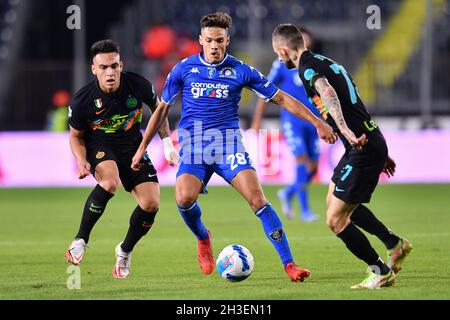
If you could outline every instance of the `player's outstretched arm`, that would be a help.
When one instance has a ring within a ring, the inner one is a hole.
[[[136,171],[140,169],[140,162],[142,159],[149,144],[156,134],[160,129],[163,124],[167,119],[169,111],[169,105],[162,100],[159,105],[151,117],[144,134],[143,139],[136,152],[132,160],[131,168]]]
[[[307,121],[314,125],[317,129],[318,134],[320,138],[329,144],[333,144],[338,138],[331,127],[320,119],[315,116],[308,108],[299,101],[287,94],[280,89],[277,94],[272,98],[271,102],[275,103],[287,109],[291,113],[298,117]]]
[[[168,138],[170,135],[170,130],[168,118],[165,118],[163,122],[160,129],[159,128],[158,134],[161,139],[162,140]],[[158,100],[157,104],[154,110],[151,111],[153,112],[157,109],[160,104],[161,103],[159,99]]]
[[[72,152],[76,159],[77,163],[78,175],[79,179],[83,179],[90,174],[90,165],[86,158],[86,149],[84,139],[84,132],[75,129],[71,127],[70,128],[69,141]]]
[[[170,166],[176,166],[180,158],[178,153],[174,147],[170,135],[170,130],[168,118],[166,116],[166,119],[164,120],[162,125],[158,132],[158,134],[160,137],[163,143],[165,159],[168,162]],[[157,99],[157,104],[152,110],[153,113],[156,110],[160,103],[160,99]]]
[[[342,111],[340,102],[337,94],[334,88],[331,86],[326,78],[323,77],[316,80],[314,85],[322,100],[329,110],[330,114],[334,120],[340,131],[352,146],[360,151],[362,148],[368,141],[365,134],[358,138],[355,135],[348,127],[345,121]]]
[[[255,110],[252,122],[251,129],[257,131],[261,128],[261,124],[265,108],[266,104],[265,100],[261,98],[258,98],[257,104]]]

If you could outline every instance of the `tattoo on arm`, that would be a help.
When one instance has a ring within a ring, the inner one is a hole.
[[[166,118],[162,124],[158,132],[158,136],[159,135],[161,139],[163,139],[170,136],[170,132],[169,123],[168,119]],[[152,110],[152,113],[156,110],[160,103],[160,101],[157,97],[157,103]]]
[[[169,123],[168,119],[165,119],[158,133],[161,139],[163,139],[170,136],[170,132]]]
[[[331,86],[326,78],[319,78],[315,83],[315,90],[319,93],[321,98],[324,103],[328,108],[331,115],[342,134],[346,135],[347,131],[349,130],[345,121],[342,111],[340,102],[336,92],[332,86]]]

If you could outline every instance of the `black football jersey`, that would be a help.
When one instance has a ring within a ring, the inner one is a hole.
[[[142,107],[144,102],[153,111],[157,106],[158,97],[151,82],[145,78],[137,74],[130,72],[121,73],[120,86],[116,92],[109,94],[104,93],[99,87],[98,81],[96,79],[77,92],[71,102],[69,109],[69,122],[70,126],[77,130],[85,132],[85,139],[99,140],[106,143],[132,145],[138,143],[142,140],[142,135],[140,130],[140,126],[142,122]]]
[[[299,74],[310,102],[318,108],[322,116],[326,121],[339,135],[344,144],[346,150],[352,149],[350,145],[340,132],[335,122],[329,114],[329,110],[322,100],[314,85],[316,80],[322,77],[326,78],[330,84],[335,90],[338,96],[344,118],[349,129],[359,138],[364,132],[370,141],[370,135],[377,134],[381,133],[362,102],[357,88],[352,79],[343,66],[328,58],[322,55],[316,54],[308,50],[303,53],[300,59]]]

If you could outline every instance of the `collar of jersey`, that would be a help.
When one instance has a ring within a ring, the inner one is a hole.
[[[303,52],[300,58],[300,65],[303,65],[306,61],[309,58],[313,55],[311,51],[309,50],[307,50]]]
[[[199,53],[199,60],[204,64],[208,66],[216,67],[221,65],[226,61],[228,57],[228,53],[227,52],[224,58],[220,63],[216,64],[212,64],[205,61],[202,56],[203,54],[204,53]]]

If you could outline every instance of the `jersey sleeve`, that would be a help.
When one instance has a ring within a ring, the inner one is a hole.
[[[326,77],[324,73],[322,72],[321,71],[320,65],[316,63],[309,63],[305,65],[304,65],[300,71],[300,76],[305,87],[305,89],[317,94],[317,92],[315,88],[315,82],[320,78]]]
[[[182,89],[183,82],[182,77],[182,61],[175,66],[169,74],[166,81],[164,89],[162,95],[162,100],[169,105],[173,105],[175,102],[178,95]]]
[[[283,75],[281,67],[282,67],[282,62],[278,60],[275,60],[272,65],[271,69],[267,77],[267,79],[275,85],[279,85],[282,81],[283,79]]]
[[[153,112],[156,109],[158,101],[158,97],[156,93],[156,91],[152,83],[147,79],[143,78],[142,82],[140,88],[141,86],[143,101]]]
[[[271,82],[260,72],[256,69],[248,65],[245,65],[244,86],[251,90],[259,97],[266,100],[266,102],[270,101],[276,94],[280,90]]]
[[[88,125],[88,123],[84,116],[82,112],[82,107],[79,102],[76,96],[71,102],[68,108],[68,122],[71,127],[79,131],[83,131],[87,129]]]

